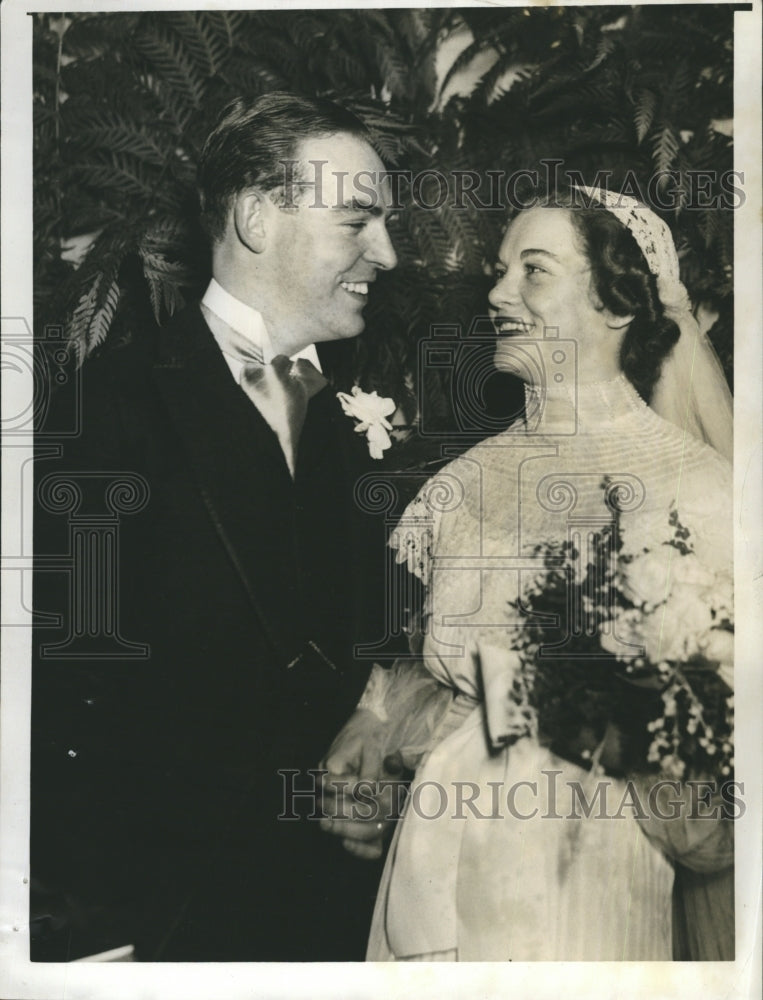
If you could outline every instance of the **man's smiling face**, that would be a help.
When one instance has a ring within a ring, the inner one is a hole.
[[[270,279],[267,291],[257,305],[265,320],[273,342],[294,350],[309,343],[356,337],[365,327],[362,312],[368,300],[369,286],[380,269],[392,269],[397,261],[386,227],[391,199],[388,183],[383,182],[384,165],[369,143],[346,132],[302,141],[296,151],[305,184],[295,183],[293,197],[284,208],[271,204],[267,209],[265,249],[261,260]]]

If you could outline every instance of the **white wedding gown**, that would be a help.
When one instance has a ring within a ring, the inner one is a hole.
[[[489,719],[473,649],[477,640],[509,646],[512,625],[508,603],[517,596],[532,571],[518,569],[539,542],[570,539],[584,549],[587,537],[612,519],[601,488],[605,477],[619,484],[622,530],[650,549],[669,537],[668,514],[675,508],[701,561],[712,569],[731,568],[731,467],[718,453],[663,420],[644,404],[624,377],[580,387],[577,401],[566,390],[528,391],[527,424],[484,441],[453,462],[426,484],[400,521],[392,542],[427,585],[429,615],[423,651],[426,670],[451,692],[412,782],[407,810],[391,846],[378,897],[367,956],[369,960],[489,960],[493,961],[614,960],[671,960],[671,896],[674,874],[672,856],[701,871],[731,865],[729,826],[636,819],[623,781],[608,779],[607,811],[615,817],[566,818],[570,804],[570,782],[577,782],[592,802],[592,773],[560,758],[527,736],[497,751],[490,746]],[[403,747],[406,727],[416,722],[415,700],[405,699],[405,670],[398,671],[389,703],[404,706],[395,739]],[[665,545],[667,579],[671,549]],[[507,795],[513,787],[513,809],[508,808]]]

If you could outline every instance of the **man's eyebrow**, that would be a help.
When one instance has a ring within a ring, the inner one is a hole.
[[[335,207],[336,211],[354,212],[359,213],[366,213],[376,217],[389,214],[386,208],[377,202],[367,203],[359,200],[354,197]]]

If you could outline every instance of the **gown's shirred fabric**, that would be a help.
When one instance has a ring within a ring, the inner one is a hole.
[[[497,751],[490,746],[475,647],[478,640],[511,646],[512,623],[508,604],[528,582],[532,571],[518,572],[518,561],[531,555],[536,544],[596,530],[611,518],[601,485],[605,477],[621,483],[622,529],[632,548],[655,547],[670,535],[668,515],[675,507],[701,562],[715,570],[731,568],[731,469],[719,454],[656,416],[623,377],[579,387],[577,400],[563,389],[528,393],[526,425],[481,442],[428,482],[404,514],[390,543],[427,586],[428,618],[423,650],[425,667],[454,696],[444,707],[413,781],[405,815],[392,843],[377,902],[368,953],[368,960],[671,960],[671,896],[675,870],[666,852],[692,866],[690,841],[701,871],[731,864],[730,836],[713,823],[699,824],[692,837],[681,836],[678,822],[637,821],[627,804],[616,818],[553,819],[569,811],[571,782],[578,782],[591,802],[593,776],[527,737]],[[608,778],[608,811],[616,814],[626,792],[625,782]],[[409,720],[416,716],[403,692],[407,674],[400,670],[392,683]],[[666,582],[672,548],[664,545]],[[505,796],[513,786],[515,798],[510,812]]]

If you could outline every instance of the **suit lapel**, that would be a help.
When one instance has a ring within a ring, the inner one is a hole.
[[[159,356],[153,375],[170,417],[182,441],[194,479],[215,528],[247,592],[262,627],[284,666],[294,658],[303,640],[294,624],[301,620],[294,540],[293,484],[275,434],[235,382],[198,306],[191,306],[161,331]]]
[[[311,476],[318,484],[319,496],[313,501],[318,511],[328,503],[340,511],[338,534],[329,557],[334,565],[326,566],[327,578],[338,573],[345,581],[343,588],[352,625],[346,638],[348,645],[380,639],[380,635],[369,635],[369,626],[376,632],[376,619],[382,617],[383,608],[375,606],[377,601],[384,601],[385,595],[379,586],[377,572],[382,574],[386,549],[383,529],[379,530],[379,518],[374,519],[362,506],[355,494],[355,486],[365,474],[379,472],[378,464],[370,458],[365,437],[354,432],[355,422],[343,413],[332,387],[328,386],[311,401],[311,409],[300,444],[300,462],[297,475]],[[327,510],[326,522],[335,521]]]

